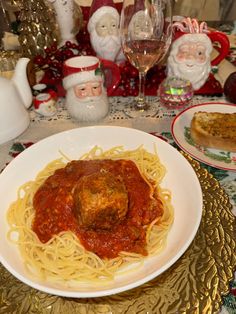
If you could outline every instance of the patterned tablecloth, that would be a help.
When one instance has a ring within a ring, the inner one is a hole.
[[[57,104],[57,112],[55,116],[48,118],[40,116],[31,109],[30,112],[31,122],[29,127],[22,135],[10,142],[0,145],[0,170],[4,168],[7,163],[23,150],[32,144],[50,135],[66,130],[79,127],[88,126],[88,123],[80,123],[72,120],[65,108],[63,99],[60,99]],[[157,109],[158,113],[156,117],[149,117],[134,119],[127,117],[124,113],[124,108],[133,100],[130,98],[115,97],[110,99],[111,110],[109,115],[103,120],[95,124],[104,125],[112,125],[129,127],[134,128],[160,136],[171,144],[178,148],[174,142],[171,133],[170,127],[173,119],[179,111],[177,110],[168,110],[162,107],[156,97],[150,97],[150,101]],[[212,174],[215,179],[219,181],[221,186],[228,195],[232,206],[233,214],[236,215],[236,172],[217,169],[203,164],[200,166],[206,168],[209,173]],[[222,296],[223,304],[221,309],[221,313],[236,313],[236,277],[234,281],[230,282],[230,293],[226,296]],[[27,310],[27,304],[21,304],[19,311],[8,304],[8,300],[12,300],[11,296],[6,294],[12,292],[2,291],[0,286],[0,313],[33,313]],[[192,104],[198,104],[206,102],[227,102],[223,97],[211,97],[195,96]],[[139,313],[147,313],[146,309],[141,309]],[[53,313],[49,310],[44,313]],[[39,311],[34,313],[43,313]],[[84,313],[89,313],[85,311]]]

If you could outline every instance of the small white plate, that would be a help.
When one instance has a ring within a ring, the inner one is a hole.
[[[202,194],[201,187],[195,172],[188,161],[172,146],[159,138],[144,132],[129,128],[105,126],[94,126],[75,129],[53,135],[31,146],[16,157],[4,170],[0,176],[0,261],[15,277],[32,287],[45,292],[66,297],[80,298],[85,297],[97,297],[114,294],[134,288],[158,276],[176,262],[187,249],[195,236],[201,220],[202,212]],[[125,149],[134,149],[142,145],[150,152],[154,152],[154,145],[156,146],[161,162],[165,165],[167,172],[161,185],[171,191],[174,210],[174,222],[168,235],[167,246],[161,254],[147,259],[142,266],[124,275],[116,276],[112,282],[95,285],[91,283],[79,284],[76,288],[52,283],[50,280],[40,281],[30,276],[25,269],[17,246],[8,241],[6,235],[9,228],[6,219],[6,213],[11,202],[16,199],[17,189],[24,183],[35,178],[38,172],[54,159],[61,157],[60,151],[72,159],[77,159],[83,154],[98,145],[105,150],[115,146],[123,145]]]
[[[193,141],[190,135],[190,127],[191,121],[195,112],[202,111],[211,112],[232,113],[236,112],[236,105],[223,103],[206,103],[193,106],[186,109],[179,113],[173,120],[171,129],[172,135],[174,140],[181,149],[199,161],[211,166],[217,168],[225,170],[236,171],[236,153],[220,150],[209,148],[205,148],[201,146],[196,145]]]

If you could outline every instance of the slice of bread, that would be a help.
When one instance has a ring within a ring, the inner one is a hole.
[[[193,141],[198,145],[206,147],[224,150],[232,152],[236,152],[236,113],[203,112],[204,111],[200,111],[195,113],[191,123],[190,131]]]

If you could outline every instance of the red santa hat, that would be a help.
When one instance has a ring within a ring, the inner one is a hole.
[[[197,40],[205,44],[208,54],[210,54],[212,50],[212,43],[209,37],[209,33],[206,22],[201,22],[200,25],[197,19],[192,19],[188,17],[184,18],[180,21],[176,22],[173,23],[173,28],[174,34],[172,46],[173,49],[178,47],[181,44],[186,41],[195,41]]]
[[[63,65],[63,86],[66,90],[70,88],[79,84],[84,83],[91,81],[99,81],[103,82],[103,73],[100,66],[100,62],[99,59],[93,56],[76,56],[65,61]]]
[[[91,33],[95,27],[96,24],[101,18],[104,14],[111,14],[118,22],[120,16],[117,9],[116,8],[114,2],[111,0],[93,0],[90,10],[89,19],[87,27],[89,33]]]

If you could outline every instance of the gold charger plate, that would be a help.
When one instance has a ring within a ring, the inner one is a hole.
[[[203,217],[198,231],[191,245],[181,258],[168,270],[153,280],[139,287],[129,291],[108,297],[84,299],[76,299],[64,298],[47,294],[36,290],[20,282],[7,271],[4,267],[0,264],[0,313],[48,313],[52,314],[69,313],[93,314],[108,313],[116,314],[133,313],[156,313],[160,314],[185,313],[217,313],[222,303],[222,296],[229,292],[229,282],[233,277],[233,272],[236,266],[235,246],[236,220],[231,211],[232,206],[227,195],[218,182],[206,169],[201,168],[199,163],[186,154],[183,153],[195,170],[200,182],[203,193]]]

